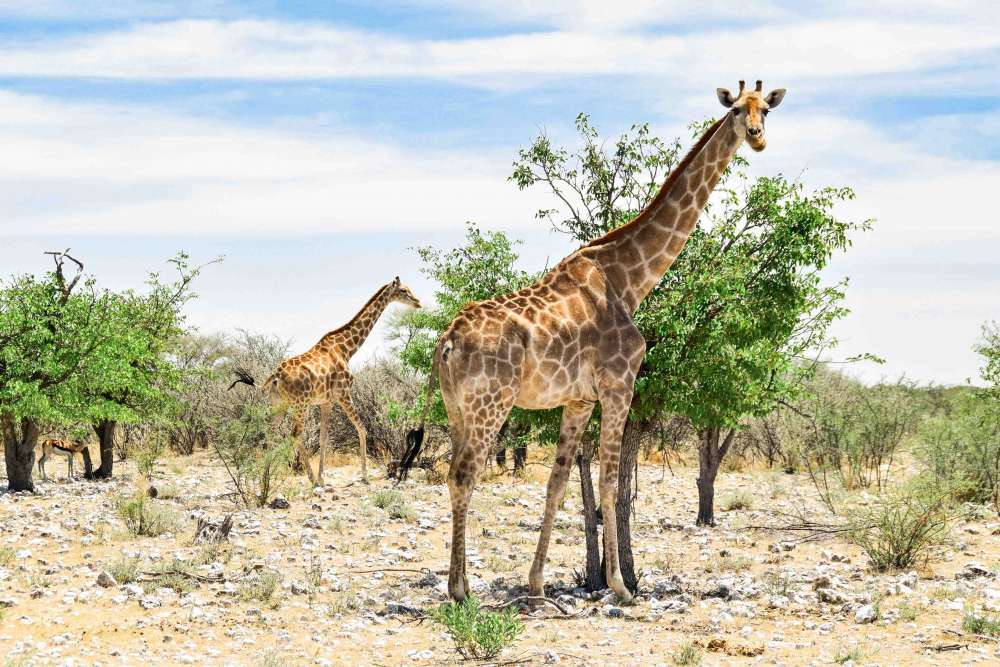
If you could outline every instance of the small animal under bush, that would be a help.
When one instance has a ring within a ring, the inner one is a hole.
[[[489,660],[497,656],[505,648],[514,643],[524,628],[516,609],[508,608],[498,612],[482,609],[475,597],[469,596],[463,602],[441,604],[433,613],[432,618],[446,627],[454,642],[459,653],[467,659]]]

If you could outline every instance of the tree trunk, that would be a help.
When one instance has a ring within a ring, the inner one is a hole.
[[[629,418],[626,422],[622,441],[618,480],[618,493],[616,507],[616,518],[620,569],[626,587],[634,593],[638,588],[638,579],[635,569],[631,545],[631,533],[630,529],[632,512],[634,475],[637,471],[638,456],[644,431],[647,426],[645,422]]]
[[[720,445],[721,427],[713,426],[701,430],[699,446],[699,476],[697,480],[698,495],[699,499],[696,526],[715,526],[714,513],[714,485],[719,468],[722,461],[729,449],[737,430],[732,428]]]
[[[516,446],[513,451],[514,455],[514,473],[516,474],[524,471],[526,465],[527,451],[527,444]]]
[[[99,467],[93,473],[92,478],[97,479],[111,479],[113,472],[114,450],[114,439],[117,422],[109,420],[105,420],[100,422],[93,427],[99,441],[101,462]]]
[[[20,429],[16,423],[14,417],[10,415],[4,415],[2,419],[6,471],[9,491],[34,491],[32,476],[35,463],[35,450],[40,429],[35,421],[25,418],[21,420]]]
[[[589,592],[601,590],[607,587],[601,556],[603,550],[598,538],[598,522],[597,507],[591,473],[591,463],[596,449],[595,443],[586,437],[577,456],[577,464],[580,476],[582,503],[582,513],[584,521],[586,545],[586,567],[584,575],[584,587]]]

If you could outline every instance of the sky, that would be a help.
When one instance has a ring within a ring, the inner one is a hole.
[[[848,317],[837,324],[835,360],[872,352],[886,363],[850,366],[850,372],[870,382],[904,376],[921,383],[961,383],[979,374],[974,346],[983,322],[1000,317],[1000,30],[1000,3],[954,0],[798,2],[425,0],[318,2],[0,0],[0,275],[47,270],[44,250],[71,248],[103,285],[132,287],[181,249],[197,262],[226,257],[204,271],[188,321],[204,332],[244,329],[278,334],[300,351],[351,317],[378,287],[399,274],[423,300],[431,300],[434,287],[421,273],[415,246],[460,244],[466,220],[522,238],[521,267],[532,271],[553,265],[575,246],[533,217],[536,209],[553,205],[543,192],[520,192],[507,180],[516,152],[541,131],[572,148],[574,117],[586,111],[605,137],[615,137],[635,123],[649,122],[657,134],[691,143],[687,124],[721,113],[714,91],[743,79],[789,90],[782,105],[768,118],[768,150],[749,156],[754,174],[786,174],[812,187],[851,185],[858,198],[836,211],[843,219],[877,221],[824,274],[830,282],[849,276]],[[378,328],[357,358],[388,353],[383,328]]]

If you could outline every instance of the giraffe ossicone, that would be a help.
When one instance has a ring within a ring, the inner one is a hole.
[[[466,519],[473,488],[493,443],[512,406],[535,409],[564,406],[554,466],[548,484],[541,532],[529,577],[530,595],[543,596],[545,560],[555,514],[562,497],[573,457],[596,402],[602,403],[599,496],[604,519],[604,551],[607,582],[625,603],[633,598],[620,573],[616,524],[616,500],[621,441],[639,367],[647,347],[633,320],[634,312],[679,255],[709,197],[739,146],[746,140],[756,151],[765,148],[764,117],[783,100],[783,88],[763,96],[761,84],[748,91],[742,81],[737,96],[720,87],[717,98],[729,111],[712,125],[671,173],[655,197],[635,219],[574,252],[533,285],[507,295],[465,306],[440,338],[428,387],[429,393],[437,373],[449,419],[452,453],[448,481],[453,517],[449,589],[452,598],[463,600],[469,592],[466,570]],[[410,464],[416,457],[422,435],[422,422],[403,461]],[[406,466],[401,464],[400,476],[405,478]]]
[[[351,393],[353,378],[349,366],[350,360],[368,337],[377,321],[389,304],[397,302],[419,309],[420,302],[409,288],[397,278],[381,287],[348,323],[326,334],[309,350],[283,361],[260,387],[268,393],[272,408],[272,418],[275,428],[286,411],[292,411],[292,437],[311,483],[315,485],[322,484],[332,405],[338,403],[358,433],[361,459],[362,479],[367,483],[367,433],[354,404]],[[314,405],[320,406],[320,439],[318,471],[315,476],[303,440],[303,429],[306,409]],[[237,370],[237,379],[230,388],[238,383],[257,386],[252,377],[244,371]]]

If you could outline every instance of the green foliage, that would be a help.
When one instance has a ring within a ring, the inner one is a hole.
[[[255,601],[275,607],[277,603],[275,595],[281,580],[276,573],[268,570],[264,570],[245,580],[241,585],[238,591],[239,598],[244,601]]]
[[[753,497],[749,492],[742,491],[729,494],[722,499],[720,507],[723,511],[748,510],[753,508]]]
[[[657,192],[662,181],[679,160],[681,147],[679,138],[669,143],[651,134],[648,124],[633,125],[627,133],[621,134],[609,150],[586,114],[579,114],[574,124],[582,141],[580,148],[573,152],[553,146],[550,139],[544,134],[537,137],[528,148],[519,151],[510,180],[522,190],[540,184],[559,199],[560,208],[540,209],[535,216],[549,222],[553,227],[584,243],[600,236],[628,221],[641,211]]]
[[[984,365],[981,369],[982,378],[996,389],[1000,390],[1000,324],[994,321],[983,325],[982,332],[982,339],[976,347],[976,351],[982,356]]]
[[[814,480],[832,471],[839,479],[843,488],[849,489],[874,487],[881,491],[888,481],[891,467],[900,443],[917,428],[923,405],[914,387],[904,381],[867,387],[838,373],[825,371],[809,388],[813,394],[804,404],[811,417],[809,427],[805,431],[805,454]]]
[[[390,518],[408,521],[414,521],[416,517],[415,512],[410,508],[402,494],[394,490],[380,490],[373,493],[371,496],[372,503],[377,507],[386,511]]]
[[[723,187],[721,207],[708,212],[709,221],[694,230],[683,253],[637,313],[636,321],[651,347],[646,359],[647,372],[636,382],[644,409],[664,410],[686,416],[696,427],[738,426],[744,418],[766,414],[782,401],[792,400],[816,366],[806,361],[810,352],[834,345],[828,327],[847,312],[841,305],[846,282],[823,286],[820,275],[832,255],[849,247],[848,234],[861,226],[836,220],[831,210],[840,202],[854,197],[848,188],[826,188],[807,194],[800,185],[779,177],[758,179],[741,195]]]
[[[262,507],[267,504],[282,480],[289,474],[292,457],[292,444],[289,438],[272,433],[269,407],[263,397],[254,394],[242,407],[238,418],[221,420],[218,430],[218,441],[213,443],[243,504],[248,507]]]
[[[948,536],[950,519],[947,503],[948,493],[942,493],[935,482],[918,478],[902,488],[884,496],[872,507],[855,509],[849,515],[847,539],[865,552],[873,570],[908,569],[927,561],[934,551],[944,543]]]
[[[990,503],[1000,508],[1000,410],[978,395],[962,396],[952,414],[933,418],[927,421],[921,430],[919,444],[916,448],[917,456],[935,478],[952,487],[956,499],[982,503]]]
[[[128,532],[134,536],[144,536],[155,537],[173,530],[177,527],[178,520],[172,511],[159,506],[144,493],[139,493],[129,496],[119,496],[114,501],[114,509],[125,525]]]
[[[860,646],[855,645],[851,647],[839,647],[835,653],[833,660],[838,664],[845,664],[849,662],[854,663],[858,663],[866,657]]]
[[[962,628],[965,632],[976,635],[981,635],[991,637],[1000,637],[1000,620],[994,614],[978,614],[970,612],[966,614],[963,619]]]
[[[983,326],[983,339],[976,349],[983,358],[982,378],[991,384],[987,388],[967,387],[966,391],[954,392],[942,398],[935,415],[926,421],[920,433],[921,438],[916,453],[933,477],[952,490],[956,499],[980,503],[992,503],[995,508],[1000,509],[1000,383],[1000,365],[1000,329],[994,323]]]
[[[166,448],[165,442],[160,438],[155,436],[146,438],[133,454],[135,459],[139,473],[148,479],[152,477],[156,463]]]
[[[188,575],[192,572],[190,565],[177,559],[160,561],[153,569],[153,578],[143,583],[143,589],[150,593],[158,588],[169,588],[180,594],[192,591],[197,588],[197,583]]]
[[[513,643],[522,632],[524,628],[516,609],[510,607],[500,612],[494,612],[481,609],[477,600],[470,596],[461,602],[451,602],[443,604],[433,611],[432,617],[447,628],[460,654],[467,659],[489,660],[499,655],[502,650]]]
[[[123,557],[109,564],[107,568],[108,573],[120,584],[126,584],[135,582],[138,578],[140,573],[141,559],[135,558]]]

